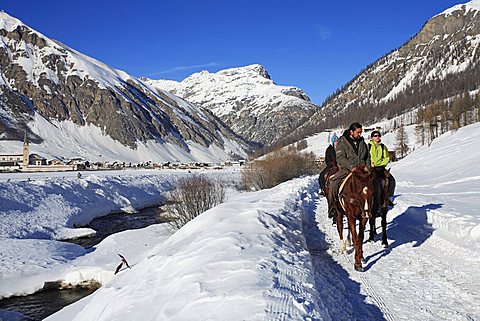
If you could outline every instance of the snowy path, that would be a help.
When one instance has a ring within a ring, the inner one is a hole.
[[[336,228],[326,216],[327,208],[325,199],[315,197],[315,201],[305,207],[305,232],[309,249],[312,255],[316,276],[316,285],[319,295],[332,320],[479,320],[480,259],[477,253],[451,243],[443,238],[428,225],[426,211],[439,208],[434,204],[416,207],[398,206],[390,211],[388,217],[388,233],[390,246],[385,250],[378,239],[375,243],[364,243],[364,254],[367,261],[364,266],[365,272],[361,273],[353,271],[353,252],[346,255],[340,254],[338,236]]]

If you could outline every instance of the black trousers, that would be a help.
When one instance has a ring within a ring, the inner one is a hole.
[[[375,175],[374,186],[374,197],[372,207],[377,208],[384,206],[381,203],[382,194],[383,182],[385,178],[385,174],[384,174],[386,169],[383,167],[375,167],[371,169]],[[388,178],[389,180],[389,186],[387,198],[394,196],[395,189],[396,183],[395,179],[391,173]]]

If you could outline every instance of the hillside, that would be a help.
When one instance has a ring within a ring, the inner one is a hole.
[[[326,99],[318,112],[297,131],[310,134],[321,128],[344,127],[354,121],[365,123],[373,123],[437,103],[451,103],[455,97],[466,93],[475,94],[480,87],[480,53],[478,49],[480,44],[480,1],[474,0],[464,4],[455,6],[433,17],[427,21],[420,31],[404,44],[368,66],[350,81]],[[453,109],[451,105],[444,110]]]

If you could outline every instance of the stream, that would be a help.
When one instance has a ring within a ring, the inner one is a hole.
[[[96,284],[86,287],[78,287],[71,289],[61,289],[59,285],[54,284],[50,284],[45,286],[42,290],[33,294],[25,296],[12,297],[0,300],[0,309],[22,313],[25,317],[24,320],[33,321],[39,321],[60,310],[64,307],[77,301],[89,295],[99,288],[100,284]],[[108,236],[122,231],[143,228],[151,225],[167,222],[158,215],[163,212],[160,205],[145,208],[136,213],[132,214],[123,212],[114,213],[94,219],[86,227],[94,229],[97,233],[90,237],[80,238],[66,241],[73,243],[78,244],[85,248],[91,248],[99,243]],[[6,321],[9,319],[2,319],[0,313],[0,320]]]

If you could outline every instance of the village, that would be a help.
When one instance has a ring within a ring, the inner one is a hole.
[[[87,160],[81,157],[77,157],[66,159],[59,159],[57,158],[49,160],[38,154],[30,152],[29,144],[27,135],[25,132],[22,154],[0,154],[0,172],[57,172],[66,171],[101,170],[143,169],[212,169],[216,170],[223,169],[227,167],[240,167],[246,165],[246,160],[242,160],[218,162],[157,162],[149,161],[138,163],[113,161],[101,162],[95,162]]]

